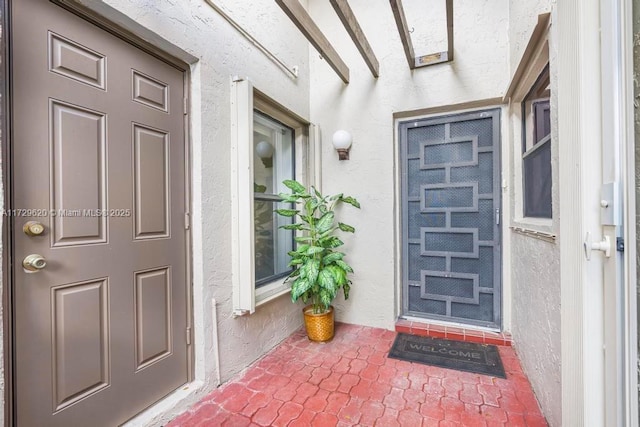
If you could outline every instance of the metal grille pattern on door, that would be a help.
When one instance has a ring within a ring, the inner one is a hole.
[[[499,110],[479,112],[400,123],[400,146],[402,158],[402,193],[403,225],[402,238],[403,260],[403,314],[458,322],[496,328],[500,327],[500,299],[501,291],[499,222],[500,218],[499,157]]]

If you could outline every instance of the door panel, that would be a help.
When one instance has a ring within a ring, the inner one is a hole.
[[[165,357],[170,355],[172,345],[171,320],[171,298],[170,269],[166,267],[160,269],[135,273],[136,279],[135,300],[136,322],[136,349],[137,371]]]
[[[78,425],[109,426],[120,424],[188,381],[187,312],[185,201],[185,153],[183,103],[184,73],[49,2],[38,0],[13,1],[12,23],[13,127],[13,208],[26,210],[13,218],[15,305],[15,347],[16,419],[18,425],[74,426]],[[46,267],[37,273],[27,273],[19,265],[28,254],[41,254],[47,261]],[[28,237],[21,229],[30,220],[40,221],[46,228],[43,235]]]
[[[164,132],[144,127],[138,124],[134,124],[134,161],[135,187],[134,191],[135,197],[134,212],[136,228],[135,237],[139,239],[163,237],[169,237],[169,209],[170,201],[168,160],[169,162],[169,135]]]
[[[141,73],[137,70],[133,70],[133,100],[147,106],[158,109],[165,112],[169,112],[168,107],[168,94],[169,88],[167,84],[154,79]]]
[[[106,208],[106,115],[61,102],[56,100],[51,100],[50,123],[50,165],[51,173],[50,182],[52,209],[61,215],[55,215],[52,225],[53,246],[80,245],[106,242],[106,217],[84,215],[83,209],[101,211]]]
[[[52,288],[52,303],[53,323],[52,327],[53,347],[53,384],[55,411],[60,410],[92,393],[110,385],[109,336],[109,303],[107,279]]]
[[[496,328],[500,328],[500,237],[498,225],[500,204],[499,177],[499,110],[488,111],[400,123],[400,145],[402,162],[403,236],[403,311],[406,315],[459,322]]]
[[[101,89],[106,89],[106,62],[104,56],[70,40],[66,39],[58,34],[49,32],[49,50],[48,55],[50,59],[49,67],[50,71],[54,72]]]

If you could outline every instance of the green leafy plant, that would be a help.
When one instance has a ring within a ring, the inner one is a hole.
[[[345,253],[335,250],[344,244],[337,235],[338,230],[351,233],[355,232],[354,227],[340,222],[336,223],[335,208],[343,202],[360,209],[360,204],[355,198],[341,194],[324,196],[312,186],[309,192],[302,184],[294,180],[286,180],[282,183],[292,191],[288,193],[278,194],[283,201],[295,204],[296,209],[276,209],[277,213],[285,217],[298,217],[301,221],[280,227],[300,233],[294,238],[298,244],[297,250],[288,252],[291,258],[289,265],[294,269],[287,279],[292,280],[291,295],[293,303],[301,298],[304,303],[311,302],[314,314],[322,313],[328,309],[339,289],[343,289],[344,297],[348,300],[351,282],[348,278],[348,273],[353,273],[353,269],[344,261]]]

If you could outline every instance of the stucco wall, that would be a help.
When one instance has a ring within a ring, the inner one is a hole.
[[[518,172],[522,159],[519,123],[512,123],[512,137],[510,165],[511,224],[519,227],[549,232],[559,237],[553,244],[530,236],[511,232],[510,239],[511,252],[512,333],[518,355],[550,426],[561,426],[561,359],[560,262],[559,198],[558,183],[557,95],[554,30],[552,25],[549,38],[550,50],[550,59],[552,119],[552,173],[553,187],[552,191],[553,219],[545,224],[540,222],[523,219],[522,205],[515,202],[522,191],[522,176]],[[541,0],[529,2],[510,1],[510,76],[515,72],[537,21],[538,14],[550,11],[554,1]],[[519,113],[513,115],[512,122],[521,120]]]
[[[351,82],[346,86],[315,50],[311,50],[311,119],[320,127],[322,136],[323,188],[326,192],[343,192],[357,197],[363,207],[360,211],[344,208],[345,220],[357,229],[355,236],[346,236],[348,256],[356,272],[349,300],[337,299],[337,318],[349,322],[392,329],[398,313],[396,309],[398,284],[395,276],[400,259],[396,258],[394,209],[397,202],[394,198],[396,177],[393,113],[496,97],[502,94],[508,82],[508,2],[504,0],[461,0],[455,2],[455,62],[410,71],[391,9],[387,4],[372,8],[368,0],[351,0],[350,4],[380,63],[380,78],[374,79],[329,2],[319,1],[309,2],[311,15],[350,68]],[[331,142],[332,133],[339,129],[348,130],[354,136],[349,161],[339,161]],[[422,12],[421,31],[446,26],[441,14],[432,15],[426,10]],[[432,53],[441,49],[442,45],[426,46],[416,43],[416,53]],[[428,7],[427,3],[411,2],[412,7]]]
[[[78,0],[99,13],[112,10],[112,21],[122,22],[144,35],[146,28],[163,40],[160,45],[172,45],[199,59],[191,65],[190,118],[192,170],[193,297],[194,301],[195,378],[203,383],[200,394],[192,396],[179,407],[170,409],[153,422],[161,424],[216,385],[216,344],[214,340],[214,327],[218,329],[220,361],[220,376],[223,382],[242,370],[302,325],[300,307],[291,303],[287,295],[257,308],[255,315],[232,318],[231,252],[230,135],[230,84],[232,76],[248,77],[256,88],[302,117],[309,117],[309,44],[274,2],[255,2],[216,0],[241,25],[286,64],[299,67],[299,78],[292,78],[229,25],[224,19],[202,0],[107,0],[103,2]],[[217,325],[213,324],[212,299],[217,301]]]
[[[529,0],[525,1],[509,0],[509,33],[510,55],[509,59],[511,76],[519,63],[523,53],[531,36],[531,32],[537,22],[539,14],[550,11],[550,5],[555,3],[556,0]]]

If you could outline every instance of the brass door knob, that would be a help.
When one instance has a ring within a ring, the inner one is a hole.
[[[43,224],[39,222],[35,221],[27,221],[29,222],[25,223],[23,227],[23,231],[26,235],[31,237],[40,235],[44,232],[45,228]]]
[[[31,254],[24,258],[22,265],[23,264],[24,269],[30,272],[36,272],[46,267],[47,263],[45,259],[42,255],[36,254]]]

